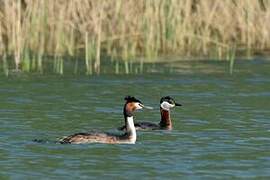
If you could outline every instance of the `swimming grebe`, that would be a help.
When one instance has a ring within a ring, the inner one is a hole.
[[[128,96],[126,97],[125,98],[126,102],[123,109],[123,113],[125,121],[125,125],[127,128],[125,133],[121,135],[114,135],[106,133],[79,133],[75,134],[65,137],[59,141],[60,143],[65,144],[70,143],[74,144],[91,143],[98,143],[119,144],[135,144],[137,136],[136,135],[136,131],[133,120],[134,112],[139,109],[145,108],[149,108],[151,107],[144,106],[141,101],[135,98],[135,97]]]
[[[157,124],[149,122],[141,122],[135,123],[135,126],[136,130],[171,130],[172,128],[172,122],[170,116],[170,109],[176,106],[183,106],[180,104],[175,102],[175,101],[172,97],[168,96],[164,96],[166,97],[162,97],[160,101],[160,109],[161,119],[159,123],[160,124]],[[123,126],[117,129],[121,130],[125,130],[126,128],[126,126]]]

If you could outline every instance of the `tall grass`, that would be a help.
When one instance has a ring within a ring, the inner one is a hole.
[[[45,56],[55,57],[54,70],[59,73],[63,73],[63,57],[69,56],[75,59],[79,56],[85,58],[86,74],[99,73],[101,65],[100,60],[103,55],[128,61],[139,56],[150,60],[160,55],[172,54],[183,56],[203,56],[223,59],[228,56],[233,46],[238,50],[244,50],[249,56],[256,51],[263,51],[269,49],[270,45],[270,1],[265,0],[148,0],[1,0],[0,5],[0,53],[6,63],[6,59],[14,60],[16,70],[22,69],[26,71],[37,70],[42,72],[42,64]]]

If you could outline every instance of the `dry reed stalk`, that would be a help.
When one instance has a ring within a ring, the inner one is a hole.
[[[85,53],[86,62],[93,58],[94,72],[99,74],[101,54],[106,53],[110,56],[122,57],[127,62],[137,56],[143,56],[153,59],[158,55],[167,54],[175,54],[183,56],[210,56],[215,53],[220,59],[225,57],[231,52],[231,46],[236,45],[236,48],[246,49],[249,55],[253,53],[252,49],[262,51],[270,48],[270,23],[270,2],[263,0],[247,0],[231,1],[205,0],[201,1],[193,0],[113,0],[109,1],[103,0],[98,1],[94,0],[11,0],[7,1],[0,1],[0,45],[0,54],[13,57],[16,69],[20,69],[20,65],[29,54],[32,64],[37,64],[38,69],[42,71],[42,58],[48,55],[60,59],[67,55],[75,58]],[[58,68],[62,68],[61,61],[54,63]]]

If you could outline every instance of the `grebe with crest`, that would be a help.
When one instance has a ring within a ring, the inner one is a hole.
[[[170,109],[176,106],[183,106],[180,104],[175,102],[175,101],[172,97],[168,96],[165,96],[161,98],[160,103],[160,109],[161,119],[159,123],[160,124],[156,124],[151,122],[139,122],[134,124],[137,131],[138,130],[172,130],[172,121],[170,117]],[[117,129],[119,130],[126,130],[126,126],[125,125],[119,128]]]
[[[120,135],[115,135],[107,133],[78,133],[62,138],[59,142],[63,144],[73,144],[94,143],[98,143],[117,144],[135,144],[137,136],[136,134],[136,130],[134,124],[134,119],[133,121],[134,113],[135,111],[143,108],[150,109],[152,107],[144,106],[141,101],[135,98],[135,97],[128,96],[126,97],[125,98],[126,102],[123,109],[123,113],[125,121],[126,132],[124,134]]]

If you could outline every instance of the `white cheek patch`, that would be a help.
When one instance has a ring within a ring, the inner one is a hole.
[[[173,105],[165,101],[163,102],[162,102],[160,106],[161,106],[162,109],[169,111],[169,109],[175,106],[176,105]]]
[[[137,109],[142,109],[142,105],[141,107],[140,103],[136,102],[138,103],[135,103],[136,110]]]

